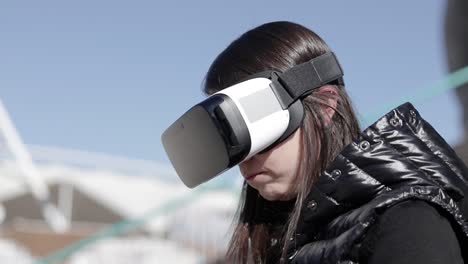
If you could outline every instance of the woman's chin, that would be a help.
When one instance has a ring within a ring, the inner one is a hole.
[[[293,196],[289,190],[290,189],[280,186],[267,186],[269,185],[263,186],[264,188],[257,189],[262,197],[267,200],[270,201],[285,201],[289,200],[293,198]]]

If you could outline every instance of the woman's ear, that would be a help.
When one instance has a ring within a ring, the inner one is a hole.
[[[330,121],[333,117],[335,113],[335,110],[337,106],[337,101],[339,97],[338,94],[337,87],[332,85],[325,85],[318,89],[316,93],[319,97],[324,99],[325,100],[327,105],[323,104],[322,105],[322,112],[325,113],[325,124],[328,125]]]

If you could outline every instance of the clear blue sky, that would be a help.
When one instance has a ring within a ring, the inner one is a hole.
[[[266,22],[278,20],[287,20],[300,23],[314,30],[325,39],[338,55],[344,68],[347,87],[361,115],[381,110],[381,106],[393,102],[441,79],[446,73],[442,26],[444,1],[435,0],[415,1],[400,0],[394,1],[245,1],[99,1],[82,0],[78,1],[3,1],[0,5],[0,94],[25,142],[29,144],[53,146],[106,153],[114,155],[167,162],[160,140],[160,135],[166,127],[193,104],[203,99],[201,88],[202,79],[212,60],[233,40],[246,30]],[[457,100],[452,92],[416,105],[421,113],[452,144],[461,138]]]

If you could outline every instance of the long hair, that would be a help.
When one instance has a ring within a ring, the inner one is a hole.
[[[273,224],[256,220],[263,216],[258,215],[259,207],[264,206],[265,201],[257,191],[244,182],[240,200],[233,234],[227,252],[227,260],[231,263],[246,263],[251,262],[260,263],[283,262],[288,246],[289,239],[295,232],[303,203],[317,178],[344,146],[348,144],[358,136],[360,130],[357,119],[350,100],[343,86],[336,86],[337,95],[313,92],[302,100],[305,112],[304,119],[300,127],[303,131],[301,140],[303,147],[300,154],[300,162],[295,181],[295,190],[297,194],[292,208],[288,213],[285,221]],[[271,22],[250,30],[231,43],[214,61],[208,70],[205,80],[203,90],[205,94],[209,95],[235,84],[252,74],[268,70],[273,70],[283,72],[294,66],[308,61],[331,50],[326,43],[314,32],[300,25],[290,22]],[[335,112],[332,119],[327,122],[322,110],[325,106],[334,108]],[[327,104],[329,96],[335,96],[337,103],[336,108]]]

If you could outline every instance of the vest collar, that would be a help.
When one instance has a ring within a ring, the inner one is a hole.
[[[424,120],[410,103],[405,103],[386,114],[362,132],[357,140],[346,146],[323,173],[313,187],[303,204],[301,221],[298,225],[298,232],[305,229],[309,233],[323,225],[328,223],[337,216],[365,204],[382,193],[403,187],[412,186],[439,186],[456,201],[462,199],[467,192],[468,181],[462,175],[468,175],[466,167],[450,147],[430,125]],[[456,186],[464,186],[463,192]]]

